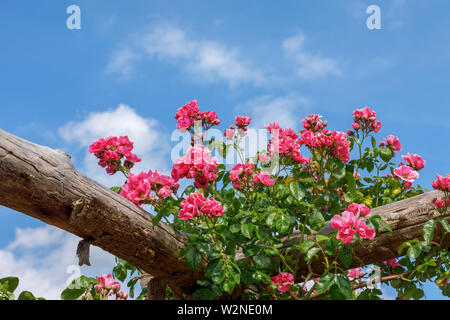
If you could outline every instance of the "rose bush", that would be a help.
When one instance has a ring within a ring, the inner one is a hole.
[[[439,217],[426,223],[423,232],[424,240],[414,239],[403,244],[399,249],[400,260],[392,259],[369,266],[348,270],[352,262],[359,259],[354,253],[353,246],[358,242],[374,238],[380,227],[390,230],[389,225],[378,215],[372,215],[370,209],[423,193],[421,185],[413,186],[426,162],[421,156],[409,153],[401,156],[404,162],[395,163],[395,153],[403,150],[399,138],[391,134],[377,143],[374,134],[379,133],[383,125],[376,117],[376,112],[367,107],[353,111],[352,127],[346,132],[328,129],[328,124],[320,115],[312,114],[300,121],[303,127],[298,133],[290,128],[282,128],[275,122],[266,125],[270,138],[266,150],[260,150],[253,158],[244,158],[241,144],[253,119],[248,116],[238,116],[224,133],[224,142],[208,137],[208,130],[221,123],[214,111],[200,112],[198,101],[194,100],[179,108],[175,116],[179,132],[189,132],[192,142],[187,152],[174,163],[170,177],[152,171],[136,175],[129,173],[133,163],[140,159],[132,155],[129,147],[118,155],[104,160],[108,152],[118,150],[103,141],[128,141],[123,137],[102,138],[92,144],[89,150],[101,159],[100,165],[117,158],[107,169],[108,173],[123,172],[128,179],[125,185],[114,189],[137,205],[152,204],[156,213],[152,223],[157,224],[162,219],[178,230],[188,235],[189,244],[179,255],[194,271],[199,267],[202,255],[209,261],[204,270],[205,279],[198,282],[199,287],[193,298],[211,299],[224,298],[253,299],[379,299],[382,291],[365,287],[364,282],[378,270],[380,278],[396,275],[388,283],[397,290],[399,299],[422,298],[423,292],[418,284],[429,279],[435,280],[445,295],[450,295],[448,280],[449,255],[447,250],[433,241],[433,231],[438,221],[447,234],[450,230],[446,220]],[[434,188],[444,191],[445,198],[433,200],[436,208],[441,214],[449,207],[450,174],[444,177],[439,175],[433,183]],[[230,150],[238,151],[241,164],[222,164],[216,156],[225,159]],[[283,240],[295,232],[300,235],[300,241],[288,248],[283,247]],[[329,236],[316,234],[329,219],[336,232]],[[307,264],[310,274],[298,275],[298,265],[301,260]],[[180,193],[178,182],[183,179],[194,182]],[[315,260],[323,261],[324,266],[320,271],[310,268]],[[122,165],[119,160],[124,155],[128,162]]]
[[[425,223],[422,239],[413,239],[402,244],[398,250],[399,258],[351,269],[352,262],[360,262],[360,257],[355,256],[354,245],[375,238],[381,227],[390,231],[389,225],[378,215],[371,215],[371,209],[420,194],[427,190],[418,185],[414,185],[426,163],[420,155],[407,153],[401,157],[405,163],[395,161],[396,153],[403,149],[398,137],[391,134],[377,142],[375,135],[381,131],[382,124],[376,117],[376,112],[367,107],[353,111],[353,122],[347,132],[328,129],[328,124],[320,115],[310,114],[300,121],[302,128],[298,133],[290,128],[282,128],[275,122],[265,125],[270,138],[267,147],[248,159],[243,156],[242,144],[252,120],[250,116],[238,116],[223,134],[223,141],[208,137],[208,130],[220,124],[216,111],[201,112],[196,99],[179,108],[175,116],[178,131],[191,135],[191,144],[186,153],[176,160],[169,176],[156,171],[131,173],[134,163],[141,161],[132,151],[134,146],[127,137],[106,137],[92,143],[88,150],[97,157],[108,174],[123,173],[127,180],[123,186],[111,188],[138,206],[151,205],[155,211],[153,225],[162,220],[188,236],[188,246],[180,251],[180,256],[192,270],[198,269],[204,256],[208,262],[193,298],[205,299],[380,299],[382,294],[379,289],[370,287],[368,280],[378,272],[378,279],[386,282],[397,291],[398,299],[421,299],[424,294],[420,284],[428,280],[434,281],[446,296],[450,296],[450,287],[448,283],[450,257],[447,249],[433,239],[435,227],[439,223],[443,230],[442,240],[450,231],[450,226],[442,216],[450,205],[450,174],[438,177],[432,184],[433,188],[445,192],[442,198],[433,200],[437,213],[437,217]],[[116,299],[127,299],[127,294],[119,292],[120,286],[111,276],[123,282],[129,276],[130,297],[134,298],[134,286],[142,276],[140,270],[118,258],[112,274],[95,278],[81,277],[77,286],[68,287],[62,295],[64,299],[105,299],[116,293]],[[229,164],[224,161],[231,150],[238,152],[240,163]],[[326,236],[317,233],[324,225],[329,220],[335,233]],[[283,244],[283,240],[295,234],[299,240],[287,248]],[[309,273],[299,274],[299,262],[306,264]],[[181,191],[179,182],[183,180],[192,183]],[[145,287],[138,298],[143,298],[148,294]],[[172,297],[170,288],[166,288],[167,297]],[[313,269],[319,262],[322,267]]]

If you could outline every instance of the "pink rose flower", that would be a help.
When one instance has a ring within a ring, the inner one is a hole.
[[[239,116],[235,118],[235,123],[238,128],[245,128],[245,127],[249,126],[250,123],[252,119],[250,116]]]
[[[125,135],[120,137],[115,137],[101,138],[90,145],[88,149],[90,153],[93,153],[99,160],[98,164],[102,167],[105,168],[108,174],[115,174],[119,170],[122,165],[130,169],[134,166],[134,164],[141,161],[141,159],[131,152],[133,148],[133,143]],[[123,164],[121,162],[125,157],[125,160]]]
[[[365,107],[361,109],[357,109],[353,111],[354,123],[356,126],[352,125],[355,130],[361,129],[361,130],[369,132],[373,131],[376,133],[380,131],[382,125],[380,121],[376,120],[376,112],[372,110],[368,107]]]
[[[419,177],[419,173],[411,168],[411,167],[403,165],[401,165],[401,166],[395,169],[394,170],[394,175],[401,179],[402,180],[407,182],[411,182],[411,183]]]
[[[391,135],[389,135],[386,139],[386,144],[394,150],[399,151],[401,151],[402,148],[399,140],[398,137]]]
[[[97,293],[101,294],[110,295],[110,294],[119,292],[120,288],[120,283],[116,282],[113,278],[111,274],[105,274],[95,278],[100,282],[96,285],[94,287]]]
[[[264,171],[262,171],[262,172],[254,174],[253,177],[253,182],[256,183],[260,183],[266,186],[270,186],[274,185],[275,181],[270,178],[270,174]]]
[[[271,283],[277,286],[277,288],[280,292],[284,293],[288,291],[289,291],[290,286],[294,284],[293,274],[289,273],[283,272],[275,276],[271,277]]]
[[[358,219],[359,215],[355,216],[353,212],[349,211],[345,211],[340,215],[336,215],[331,219],[332,227],[333,228],[338,230],[337,239],[342,241],[346,244],[352,241],[356,232],[362,238],[373,239],[375,235],[375,230],[366,225],[362,219]],[[351,208],[354,210],[354,207]]]
[[[416,154],[409,154],[409,152],[406,156],[402,156],[402,158],[406,161],[407,165],[411,167],[415,170],[418,171],[424,168],[426,162],[423,159],[423,158]]]
[[[394,259],[390,259],[382,262],[384,264],[389,266],[393,268],[396,267],[402,267],[398,262],[396,258],[392,258]]]
[[[196,193],[192,193],[184,200],[180,204],[182,208],[179,212],[179,215],[180,219],[185,220],[198,216],[200,216],[200,208],[198,207],[201,207],[205,201],[204,195],[198,192],[194,192]]]
[[[224,212],[224,208],[223,208],[221,203],[213,198],[208,198],[204,203],[201,208],[201,211],[205,214],[212,216],[218,217],[222,215]]]
[[[356,269],[351,269],[348,273],[348,277],[353,279],[360,278],[364,276],[364,274],[361,270],[361,268],[354,268]]]
[[[438,174],[436,174],[437,179],[432,182],[432,187],[437,190],[440,190],[446,192],[450,191],[450,173],[445,176],[445,177]]]
[[[446,203],[441,199],[437,199],[434,203],[435,207],[437,208],[441,208],[445,207]]]
[[[370,211],[371,211],[365,204],[361,204],[353,203],[349,205],[347,210],[355,214],[356,215],[360,214],[358,215],[365,217],[370,215]]]
[[[210,150],[206,146],[196,144],[188,149],[187,153],[176,161],[173,166],[171,175],[175,182],[185,177],[189,179],[195,179],[194,186],[198,188],[206,188],[210,182],[214,181],[217,177],[218,165],[218,160],[210,154]]]
[[[233,139],[233,138],[235,134],[235,129],[226,129],[224,133],[224,137],[225,136],[227,140],[229,140]]]

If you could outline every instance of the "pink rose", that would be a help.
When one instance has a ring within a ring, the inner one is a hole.
[[[252,179],[254,183],[260,183],[265,185],[266,186],[270,186],[274,185],[275,181],[270,178],[270,174],[264,171],[262,171],[262,172],[254,174]]]
[[[401,179],[402,180],[408,182],[412,182],[419,177],[419,173],[408,166],[403,165],[395,169],[394,170],[394,175]]]
[[[354,268],[356,269],[351,269],[348,273],[348,277],[354,279],[359,278],[364,276],[364,274],[361,270],[361,268]]]
[[[271,277],[271,283],[277,286],[277,288],[280,292],[284,293],[288,291],[290,286],[294,284],[293,274],[289,273],[283,272],[275,276]]]
[[[409,152],[406,156],[402,156],[402,158],[406,161],[407,165],[411,167],[415,170],[418,171],[424,168],[426,162],[423,159],[423,158],[416,154],[409,154]]]
[[[238,128],[243,128],[247,127],[250,123],[252,119],[250,116],[239,116],[235,118],[235,123]]]
[[[389,135],[386,139],[386,144],[394,150],[399,151],[402,149],[400,142],[397,136]]]

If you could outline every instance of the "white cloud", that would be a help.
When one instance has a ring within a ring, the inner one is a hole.
[[[303,49],[305,38],[304,34],[298,34],[285,40],[284,39],[282,46],[286,57],[293,60],[296,65],[296,72],[299,77],[306,79],[314,79],[330,75],[337,75],[341,74],[341,70],[339,69],[337,61],[330,58],[324,57],[308,52]]]
[[[207,40],[196,40],[189,37],[186,32],[176,27],[168,25],[161,25],[153,28],[150,32],[135,34],[132,41],[126,49],[123,47],[119,48],[117,52],[113,54],[107,69],[110,72],[118,72],[122,74],[129,74],[137,58],[142,55],[151,58],[155,57],[161,60],[180,67],[195,80],[213,82],[224,81],[228,83],[231,88],[243,83],[260,84],[264,82],[264,78],[261,72],[244,59],[237,48],[231,48],[220,42]]]
[[[98,247],[92,246],[90,252],[91,267],[84,266],[79,269],[76,254],[76,249],[80,238],[50,226],[34,228],[17,229],[15,239],[6,247],[0,250],[0,278],[12,276],[19,277],[19,287],[15,292],[17,297],[19,293],[25,290],[30,291],[36,296],[48,299],[60,299],[60,295],[69,282],[82,274],[92,277],[111,272],[114,262],[114,257]]]
[[[275,121],[279,123],[282,128],[286,128],[287,127],[295,129],[299,127],[300,121],[302,118],[306,116],[306,112],[310,109],[311,103],[307,98],[296,95],[289,95],[285,96],[277,97],[268,96],[264,96],[252,99],[243,104],[238,106],[239,113],[243,114],[247,112],[252,116],[252,127],[258,129],[263,129],[268,124]]]
[[[112,176],[108,176],[105,170],[97,165],[97,161],[95,157],[87,152],[88,146],[100,137],[117,136],[128,136],[134,143],[134,152],[143,160],[131,170],[134,172],[153,170],[158,169],[159,171],[167,173],[168,169],[168,162],[167,157],[169,149],[168,145],[169,139],[162,133],[162,129],[158,121],[154,119],[147,119],[137,114],[136,111],[129,106],[122,104],[115,109],[111,109],[103,112],[95,112],[91,113],[83,120],[79,122],[73,121],[68,123],[59,129],[59,133],[67,143],[77,143],[79,147],[86,149],[84,161],[84,171],[90,177],[107,186],[122,185],[124,181],[124,177],[118,174]]]
[[[105,72],[108,73],[118,73],[126,79],[129,78],[134,70],[134,66],[136,62],[140,60],[141,57],[129,47],[122,47],[116,51],[111,55],[110,60]]]

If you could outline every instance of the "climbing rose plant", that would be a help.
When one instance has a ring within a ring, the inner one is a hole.
[[[282,128],[275,122],[265,125],[270,138],[267,147],[250,158],[244,158],[242,144],[252,120],[250,116],[238,116],[225,132],[223,141],[208,136],[210,129],[221,124],[215,111],[200,112],[197,99],[179,108],[175,115],[178,131],[191,136],[191,146],[175,161],[169,176],[155,170],[133,174],[131,170],[141,159],[133,152],[133,143],[126,136],[100,138],[89,147],[89,152],[99,159],[98,163],[109,174],[123,173],[127,179],[123,185],[112,189],[138,206],[151,205],[156,213],[152,219],[154,226],[162,220],[188,236],[188,245],[178,254],[193,271],[204,267],[204,279],[199,281],[193,298],[201,299],[381,299],[382,293],[379,288],[371,286],[373,280],[386,283],[396,290],[398,299],[421,299],[424,295],[421,285],[431,279],[442,291],[443,295],[450,296],[449,271],[450,256],[442,241],[450,232],[450,227],[444,216],[450,206],[450,174],[443,176],[438,174],[432,184],[433,189],[442,191],[443,197],[432,199],[437,214],[423,226],[423,237],[404,242],[398,249],[395,258],[365,266],[355,252],[355,247],[375,238],[380,231],[392,231],[380,215],[373,215],[370,209],[417,195],[427,191],[419,185],[413,186],[426,162],[420,155],[407,153],[401,156],[402,162],[395,161],[396,153],[403,150],[399,138],[391,134],[377,141],[375,135],[381,131],[382,123],[376,118],[376,112],[367,107],[353,111],[353,122],[347,132],[328,129],[328,124],[320,115],[311,114],[299,121],[303,128],[298,132],[290,128]],[[134,298],[134,286],[143,276],[141,271],[124,260],[118,258],[112,273],[93,278],[82,276],[74,281],[60,296],[64,299],[123,299]],[[0,299],[12,299],[18,278],[0,279]],[[238,153],[240,161],[231,165],[226,163],[227,154],[234,150]],[[318,233],[328,220],[334,233],[326,235]],[[128,278],[129,295],[120,290],[121,284]],[[443,236],[436,240],[434,231],[439,224]],[[31,293],[25,292],[19,297],[35,299]],[[166,288],[167,299],[174,298],[171,289]],[[145,287],[137,299],[148,297]],[[190,184],[180,191],[180,180]],[[284,239],[290,239],[291,246],[284,247]]]
[[[432,199],[438,215],[424,224],[423,239],[413,239],[402,244],[397,251],[400,257],[365,266],[355,254],[355,246],[375,237],[382,230],[391,231],[390,226],[378,215],[372,215],[370,209],[420,194],[426,190],[419,185],[413,186],[426,162],[420,155],[407,153],[401,157],[404,162],[395,162],[395,155],[403,149],[398,137],[390,134],[377,142],[375,135],[381,131],[382,124],[376,117],[376,112],[367,107],[353,111],[353,122],[347,132],[328,129],[328,124],[320,115],[310,114],[300,121],[302,129],[298,132],[290,128],[283,128],[276,122],[265,125],[269,136],[267,148],[248,158],[244,157],[242,142],[252,121],[251,116],[238,116],[225,132],[223,141],[208,137],[209,129],[221,124],[215,111],[200,112],[198,101],[194,100],[179,108],[175,115],[178,131],[191,135],[191,144],[186,153],[176,160],[169,176],[155,170],[136,174],[129,172],[140,159],[132,153],[133,143],[126,137],[102,137],[88,148],[95,155],[108,174],[123,173],[127,179],[124,186],[111,188],[138,206],[151,205],[156,213],[152,220],[155,226],[162,219],[176,229],[188,235],[188,246],[180,251],[180,256],[193,271],[204,266],[204,279],[198,281],[198,287],[193,296],[202,299],[232,298],[237,299],[380,299],[383,292],[370,286],[370,280],[376,273],[379,281],[386,282],[397,291],[398,299],[421,299],[424,295],[421,284],[428,280],[434,281],[446,296],[450,296],[448,250],[442,247],[443,239],[450,231],[448,223],[442,216],[450,205],[450,174],[444,176],[438,175],[432,186],[445,194],[441,199]],[[121,280],[125,280],[128,271],[137,270],[121,259],[112,274],[118,275],[122,269]],[[227,154],[232,150],[237,152],[241,163],[226,164]],[[434,231],[438,222],[444,231],[440,243],[434,241]],[[327,235],[317,233],[329,220],[334,233]],[[101,294],[105,290],[100,281],[98,277],[94,291]],[[290,247],[284,247],[283,239],[297,239]],[[192,184],[181,190],[179,183],[182,179]],[[201,266],[203,256],[209,263]],[[130,281],[133,287],[139,276]],[[306,266],[300,271],[301,262]]]

